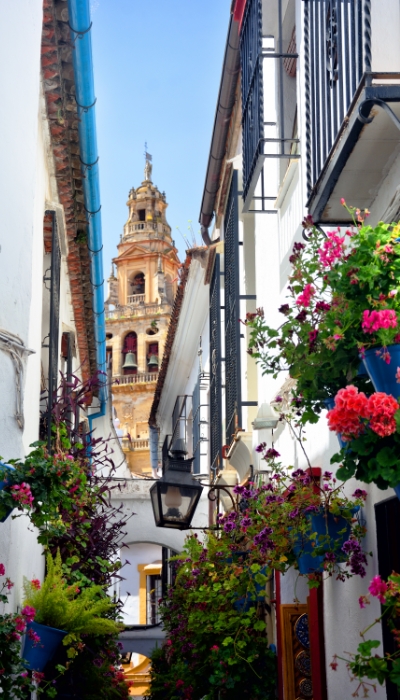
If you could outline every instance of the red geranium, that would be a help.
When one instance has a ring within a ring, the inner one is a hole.
[[[339,390],[335,398],[335,407],[327,413],[329,429],[341,434],[344,441],[348,441],[360,435],[365,430],[365,422],[361,419],[368,419],[370,415],[368,405],[368,400],[366,396],[363,392],[359,392],[355,386],[351,385]]]
[[[394,416],[400,406],[393,396],[380,392],[375,392],[368,400],[368,408],[370,415],[369,427],[380,436],[383,437],[393,434],[396,430],[396,422]]]

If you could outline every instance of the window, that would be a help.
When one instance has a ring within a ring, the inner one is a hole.
[[[144,209],[140,209],[139,211],[138,209],[139,221],[145,221],[146,214],[146,210]]]
[[[134,332],[130,332],[125,336],[124,343],[122,351],[122,357],[123,361],[122,366],[123,374],[128,375],[137,374],[137,334]]]
[[[147,592],[147,616],[146,623],[154,625],[160,623],[159,606],[158,600],[162,597],[162,581],[161,574],[152,574],[146,576]]]
[[[107,347],[106,350],[106,365],[107,369],[111,370],[112,368],[112,354],[113,352],[111,347]]]

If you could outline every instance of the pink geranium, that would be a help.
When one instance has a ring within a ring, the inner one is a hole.
[[[377,434],[381,437],[388,436],[396,432],[396,421],[394,416],[399,409],[399,405],[394,397],[383,392],[375,392],[368,400],[369,422],[369,427]]]
[[[22,609],[21,613],[24,617],[28,623],[33,621],[35,617],[36,611],[32,606],[27,605]]]
[[[324,267],[331,268],[337,261],[343,257],[345,244],[345,237],[340,237],[336,232],[332,231],[327,233],[327,237],[322,246],[318,251],[320,261]]]
[[[386,582],[382,581],[381,577],[378,575],[372,579],[368,589],[372,596],[377,597],[381,603],[385,603],[385,599],[384,595],[388,588]]]
[[[339,390],[335,398],[335,407],[327,413],[329,429],[341,434],[344,441],[348,441],[360,435],[365,430],[365,424],[362,419],[369,418],[368,400],[366,396],[363,392],[359,392],[355,386],[351,385]]]
[[[304,288],[303,292],[297,297],[296,304],[299,306],[303,306],[307,308],[309,307],[311,302],[311,298],[314,296],[316,291],[312,284],[307,284]]]
[[[396,311],[388,309],[378,310],[371,310],[373,311],[366,310],[363,312],[362,329],[365,333],[373,333],[381,329],[397,328],[397,320]]]
[[[25,505],[30,506],[34,500],[29,484],[24,482],[20,485],[15,485],[11,487],[12,497],[16,501],[21,505]]]

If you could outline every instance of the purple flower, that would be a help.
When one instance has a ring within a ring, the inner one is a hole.
[[[301,469],[298,469],[293,472],[292,473],[292,478],[294,479],[298,479],[302,478],[305,474],[305,471]]]
[[[265,442],[261,443],[255,448],[255,451],[259,453],[263,452],[263,451],[266,447],[267,446]]]
[[[201,571],[199,568],[195,568],[193,569],[192,570],[192,575],[196,577],[200,575]]]
[[[289,513],[289,518],[293,519],[297,517],[299,514],[299,508],[297,507]]]
[[[250,489],[246,488],[244,488],[242,493],[244,498],[247,499],[252,497],[253,493]]]
[[[223,528],[226,533],[228,533],[232,531],[236,528],[236,524],[235,523],[231,521],[228,521],[224,524]]]
[[[336,560],[336,556],[334,552],[326,552],[325,555],[325,560],[328,562],[334,563]]]
[[[238,495],[241,495],[243,493],[244,487],[244,486],[237,485],[233,488],[233,492]]]
[[[315,505],[309,505],[309,506],[305,508],[304,512],[318,512],[319,510],[319,506]]]
[[[305,309],[303,309],[303,310],[299,312],[295,318],[296,321],[297,319],[300,323],[304,323],[306,321],[307,317],[307,313]]]
[[[357,498],[361,498],[364,500],[366,500],[367,496],[367,492],[364,490],[360,489],[356,489],[356,490],[352,495],[352,497]]]
[[[280,457],[280,453],[279,453],[273,448],[269,448],[265,454],[263,458],[263,459],[267,460],[272,459],[279,457]]]
[[[279,312],[285,315],[288,315],[290,311],[290,308],[288,304],[284,304],[280,306],[278,310]]]
[[[332,472],[325,471],[323,474],[322,478],[325,480],[331,480],[333,475]]]
[[[242,519],[241,524],[242,527],[247,528],[251,526],[252,524],[252,519],[248,517],[246,517]]]

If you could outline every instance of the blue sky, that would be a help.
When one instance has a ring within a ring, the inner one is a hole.
[[[107,278],[127,214],[126,202],[131,186],[137,187],[143,179],[145,141],[153,158],[153,181],[161,191],[165,190],[168,203],[167,218],[182,260],[185,244],[176,227],[187,235],[188,220],[192,220],[195,232],[200,231],[198,221],[228,25],[231,0],[91,0],[93,27],[93,54],[94,62],[101,193],[105,274]]]

